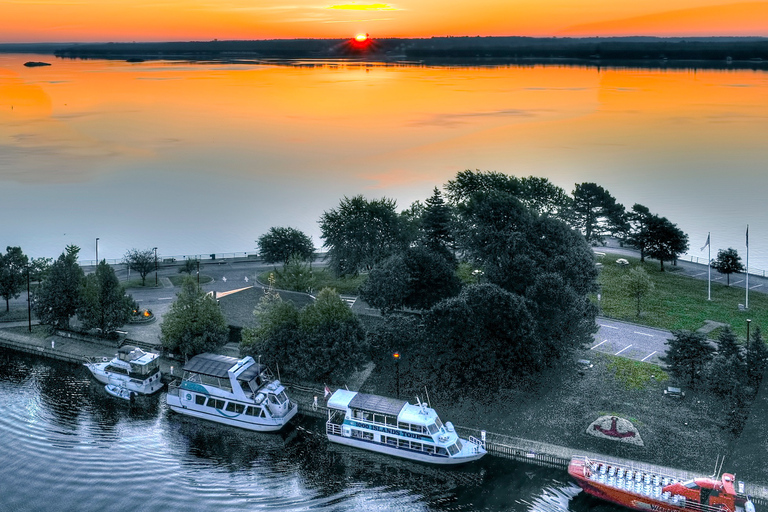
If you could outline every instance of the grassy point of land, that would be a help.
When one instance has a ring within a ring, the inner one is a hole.
[[[707,320],[729,324],[740,339],[745,341],[747,319],[752,319],[751,327],[759,326],[765,330],[768,326],[768,294],[754,292],[750,294],[750,310],[740,311],[737,305],[745,303],[745,289],[712,282],[711,287],[711,300],[707,300],[707,281],[683,275],[672,265],[666,263],[665,272],[660,272],[658,261],[647,261],[641,264],[638,258],[606,252],[605,256],[598,256],[598,262],[603,263],[598,280],[601,291],[600,314],[608,317],[667,330],[684,329],[694,331],[702,327]],[[623,281],[630,269],[641,265],[648,274],[655,287],[641,299],[641,314],[638,318],[636,299],[627,294]],[[629,265],[619,265],[615,263],[618,258],[629,260]],[[708,335],[715,339],[719,331],[714,331]],[[598,302],[595,295],[592,300]]]
[[[340,295],[353,295],[357,294],[360,287],[367,279],[367,275],[359,274],[356,276],[346,276],[338,277],[334,276],[333,272],[326,268],[312,269],[313,282],[312,287],[313,293],[326,288],[335,289]],[[263,272],[258,275],[258,281],[264,284],[269,283],[270,275],[275,275],[275,287],[279,289],[290,289],[281,284],[278,274],[280,270],[276,267],[277,271],[273,270]],[[296,291],[304,291],[302,290],[293,290]]]

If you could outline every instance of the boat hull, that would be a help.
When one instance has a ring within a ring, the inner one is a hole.
[[[340,444],[410,460],[439,465],[456,465],[468,463],[479,459],[485,455],[485,451],[479,452],[471,455],[459,457],[451,457],[428,454],[428,453],[407,450],[376,442],[327,433],[327,437],[329,441]]]
[[[248,417],[241,415],[233,417],[227,416],[221,411],[207,407],[184,406],[177,396],[168,394],[166,400],[170,409],[176,413],[244,429],[259,432],[277,432],[285,428],[298,411],[298,406],[292,403],[292,408],[278,421],[266,422],[258,422],[260,418]]]
[[[159,371],[147,379],[148,383],[131,378],[126,375],[113,372],[107,372],[105,369],[109,363],[86,363],[85,365],[88,369],[93,377],[101,384],[116,384],[131,391],[144,395],[151,395],[163,389],[163,382]]]

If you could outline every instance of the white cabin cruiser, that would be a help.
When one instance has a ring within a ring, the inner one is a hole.
[[[274,379],[267,367],[255,362],[253,358],[248,356],[239,360],[228,356],[205,353],[194,356],[183,366],[184,374],[181,382],[175,381],[170,384],[166,398],[169,408],[178,413],[256,431],[277,431],[284,427],[298,411],[298,405],[289,400],[284,388],[278,380]]]
[[[451,422],[442,423],[435,410],[422,403],[412,405],[402,400],[339,389],[327,401],[329,417],[325,427],[329,441],[413,460],[434,464],[458,464],[480,459],[486,452],[483,442],[470,436],[469,440],[460,439]]]
[[[148,395],[163,389],[163,384],[159,364],[159,354],[146,352],[136,346],[124,346],[119,348],[115,357],[111,360],[104,358],[99,361],[91,359],[85,365],[97,381],[103,384],[116,386],[140,395]]]

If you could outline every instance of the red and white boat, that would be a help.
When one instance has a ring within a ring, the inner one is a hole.
[[[600,461],[581,456],[574,456],[569,465],[568,472],[584,491],[596,497],[628,508],[645,512],[755,512],[754,505],[745,494],[736,491],[734,474],[724,473],[720,479],[705,477],[684,481],[672,476],[656,473],[649,469],[615,462]]]

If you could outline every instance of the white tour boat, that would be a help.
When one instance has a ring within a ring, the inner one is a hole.
[[[339,389],[327,401],[329,418],[326,424],[326,433],[330,441],[409,459],[435,464],[458,464],[480,459],[486,452],[483,442],[471,436],[468,440],[460,439],[451,422],[443,424],[435,411],[424,403],[412,405],[402,400]]]
[[[175,412],[256,431],[277,431],[284,427],[298,411],[298,405],[291,402],[279,380],[274,379],[267,367],[256,362],[249,356],[239,360],[228,356],[207,353],[194,356],[183,366],[184,374],[181,382],[175,381],[169,385],[166,399],[169,406]]]
[[[90,360],[84,364],[89,370],[96,380],[106,385],[112,385],[124,389],[130,394],[146,395],[154,393],[162,389],[163,385],[159,364],[159,355],[154,353],[148,353],[137,347],[131,346],[124,346],[119,348],[114,359]]]

